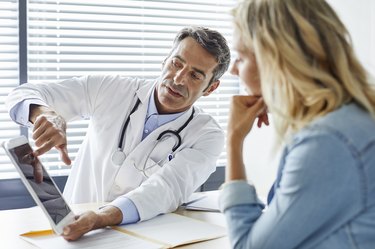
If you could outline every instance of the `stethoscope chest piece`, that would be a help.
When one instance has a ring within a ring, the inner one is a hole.
[[[117,165],[121,165],[125,160],[125,156],[126,157],[124,152],[120,150],[116,150],[112,155],[112,159],[111,157],[113,163]]]

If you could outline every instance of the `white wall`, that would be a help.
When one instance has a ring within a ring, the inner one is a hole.
[[[375,0],[327,0],[336,11],[350,32],[357,55],[366,68],[375,76]],[[260,129],[254,127],[251,134],[245,139],[244,154],[244,159],[248,178],[256,185],[258,194],[265,197],[276,176],[277,164],[277,159],[272,153],[273,142],[275,135],[272,126]]]
[[[274,129],[272,125],[272,118],[270,118],[270,126],[267,127],[265,126],[259,129],[255,124],[251,132],[248,136],[245,141],[244,148],[244,162],[246,166],[246,170],[247,176],[256,186],[258,195],[262,197],[266,197],[269,190],[272,185],[275,178],[278,165],[278,155],[275,155],[274,149],[274,140],[275,134]]]
[[[346,26],[352,38],[355,50],[360,60],[368,70],[374,75],[375,73],[375,0],[328,0],[328,1],[338,14],[339,16]]]

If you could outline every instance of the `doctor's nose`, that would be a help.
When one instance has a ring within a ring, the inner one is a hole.
[[[178,70],[175,75],[173,79],[175,84],[177,85],[182,84],[184,84],[186,80],[187,72],[187,70],[181,69],[182,70]]]

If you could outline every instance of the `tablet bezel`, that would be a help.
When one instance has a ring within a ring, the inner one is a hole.
[[[27,145],[32,149],[31,145],[30,145],[28,140],[25,136],[21,136],[2,142],[2,146],[16,168],[19,174],[22,181],[30,194],[38,206],[42,209],[50,223],[52,228],[54,232],[60,235],[63,233],[63,228],[67,225],[71,223],[75,220],[75,216],[72,210],[66,202],[55,182],[49,174],[40,160],[39,161],[45,172],[50,179],[63,201],[70,211],[60,222],[56,224],[39,198],[37,194],[29,182],[15,159],[12,154],[9,150],[13,149],[20,146]]]

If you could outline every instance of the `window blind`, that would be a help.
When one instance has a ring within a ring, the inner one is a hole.
[[[17,136],[20,134],[20,129],[14,122],[10,120],[9,116],[5,107],[5,98],[10,91],[19,84],[19,79],[18,58],[19,54],[18,49],[18,4],[17,0],[2,0],[0,3],[0,75],[0,142],[9,138]],[[5,154],[4,150],[0,149],[0,177],[15,177],[14,168],[9,159]]]
[[[220,1],[202,0],[176,1],[158,0],[160,1],[100,0],[85,1],[71,0],[28,0],[28,82],[49,82],[93,73],[112,74],[153,79],[159,76],[162,62],[170,51],[176,33],[184,27],[191,25],[202,25],[220,31],[231,43],[231,23],[230,10],[235,4],[236,0]],[[221,80],[221,86],[211,95],[200,99],[197,104],[214,117],[225,130],[229,106],[229,96],[239,92],[238,80],[227,73]],[[68,148],[70,156],[74,159],[85,134],[88,121],[81,121],[68,124]],[[65,174],[68,168],[61,163],[57,151],[53,150],[42,158],[43,162],[53,174]],[[218,165],[225,165],[225,152],[218,161]]]

